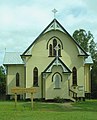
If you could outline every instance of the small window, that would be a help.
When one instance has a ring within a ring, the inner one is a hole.
[[[58,44],[59,50],[58,51],[58,55],[61,56],[61,46],[62,45]]]
[[[49,56],[52,56],[53,55],[53,51],[52,44],[50,44],[49,47]]]
[[[56,56],[56,52],[55,48],[57,44],[57,40],[55,38],[53,41],[53,56]]]
[[[54,74],[53,78],[54,84],[54,88],[57,89],[61,88],[61,83],[62,79],[61,81],[62,78],[60,74],[59,73],[55,73],[57,74]]]
[[[75,66],[72,71],[72,83],[75,87],[77,84],[77,70]]]
[[[34,87],[38,86],[38,70],[36,66],[33,71],[33,86],[36,86]]]
[[[16,86],[19,87],[20,85],[19,80],[20,78],[19,73],[16,73]]]
[[[55,88],[60,88],[60,78],[58,74],[55,76]]]

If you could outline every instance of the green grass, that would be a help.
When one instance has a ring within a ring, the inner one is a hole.
[[[96,99],[94,102],[94,100],[90,100],[90,101],[83,102],[71,103],[50,103],[34,102],[34,107],[32,111],[31,109],[31,105],[30,107],[31,103],[29,102],[19,102],[17,103],[17,107],[15,110],[14,103],[15,102],[0,102],[0,120],[97,120],[97,103]]]

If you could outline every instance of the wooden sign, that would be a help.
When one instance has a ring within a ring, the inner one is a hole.
[[[36,89],[34,88],[26,88],[14,87],[16,88],[12,88],[11,91],[13,93],[21,94],[26,93],[35,93],[36,91]]]
[[[26,88],[14,87],[16,88],[12,88],[11,91],[11,92],[15,94],[15,109],[17,105],[17,94],[30,93],[31,93],[31,107],[33,110],[33,93],[36,93],[36,89],[34,88]]]

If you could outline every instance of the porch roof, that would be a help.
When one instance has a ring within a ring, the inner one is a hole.
[[[55,59],[57,58],[55,58],[47,67],[43,72],[44,73],[50,73],[52,68],[55,64],[55,66],[59,65],[58,66],[60,65],[63,69],[63,73],[71,73],[71,71],[64,63],[60,58]]]

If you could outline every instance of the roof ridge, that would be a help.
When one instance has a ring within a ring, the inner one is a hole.
[[[5,54],[8,53],[16,53],[20,54],[21,53],[22,55],[22,52],[5,52]]]
[[[14,53],[15,51],[8,52],[10,51],[8,51],[5,53],[9,52],[10,53]],[[17,52],[15,53],[19,53],[21,52]]]

